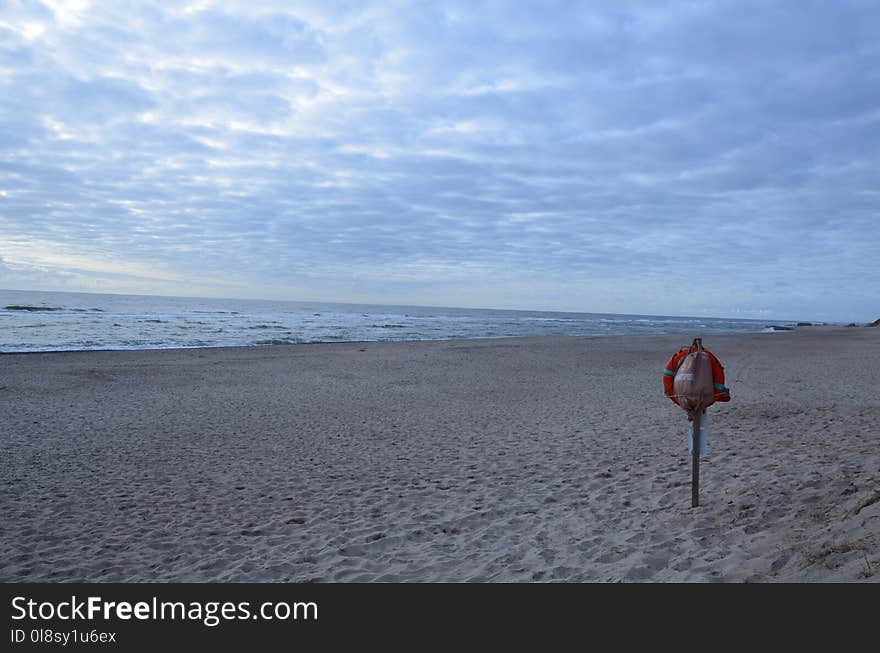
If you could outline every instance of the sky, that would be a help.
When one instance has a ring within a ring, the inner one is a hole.
[[[237,1],[152,2],[0,0],[0,288],[674,315],[867,321],[880,316],[880,5],[870,1],[486,2]]]

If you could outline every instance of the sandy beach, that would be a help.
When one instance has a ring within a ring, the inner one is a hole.
[[[703,343],[723,361],[733,401],[709,408],[709,451],[702,463],[700,508],[691,508],[686,415],[662,394],[661,370],[669,355],[691,339],[683,336],[575,337],[393,343],[349,343],[240,348],[1,355],[0,364],[3,463],[0,467],[0,582],[58,581],[579,582],[878,582],[880,572],[880,328],[807,327],[783,333],[706,336]]]

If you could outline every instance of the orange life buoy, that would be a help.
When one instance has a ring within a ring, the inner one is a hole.
[[[717,401],[724,402],[730,401],[730,394],[729,390],[725,385],[725,378],[723,366],[714,354],[704,348],[703,350],[709,357],[711,363],[713,382],[715,392],[713,396],[712,403]],[[674,403],[679,404],[676,398],[673,389],[675,374],[681,362],[688,353],[693,349],[687,346],[682,348],[671,357],[666,364],[663,373],[663,384],[665,393]]]

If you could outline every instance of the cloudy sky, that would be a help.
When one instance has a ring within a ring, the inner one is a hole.
[[[119,2],[0,0],[0,287],[9,288],[663,314],[867,321],[880,317],[880,6],[867,1],[526,2],[278,1]]]

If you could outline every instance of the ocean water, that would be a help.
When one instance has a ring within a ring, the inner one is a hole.
[[[517,336],[685,333],[689,336],[713,333],[760,332],[768,327],[763,321],[734,319],[426,307],[228,299],[218,299],[0,290],[0,352],[64,351],[69,350],[179,348],[217,346],[251,346],[344,341],[388,341],[489,338]]]

